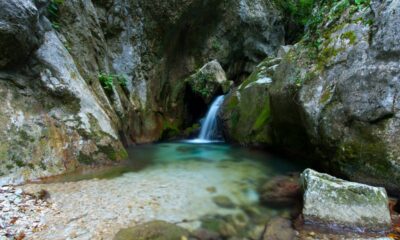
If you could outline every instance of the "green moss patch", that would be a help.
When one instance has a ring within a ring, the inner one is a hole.
[[[267,97],[265,101],[264,108],[263,106],[262,111],[260,114],[257,118],[253,125],[253,130],[258,130],[263,127],[267,124],[270,117],[271,111],[270,112],[269,98]]]
[[[108,145],[106,146],[98,146],[99,150],[99,152],[104,153],[110,160],[115,161],[125,159],[129,156],[128,155],[125,149],[116,149],[112,146]]]
[[[95,163],[95,160],[90,156],[83,153],[80,153],[78,156],[78,162],[83,163],[81,164],[89,165]]]
[[[344,32],[341,36],[341,39],[345,39],[349,40],[349,43],[353,45],[356,43],[357,37],[355,33],[353,32],[355,31],[349,31],[345,33]]]

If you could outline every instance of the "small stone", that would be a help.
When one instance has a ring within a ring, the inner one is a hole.
[[[277,218],[274,218],[268,223],[266,227],[266,231],[264,235],[263,240],[291,240],[295,239],[296,235],[296,233],[293,228],[291,224],[290,220],[283,218],[279,217],[275,217]]]
[[[196,239],[203,240],[219,240],[220,238],[220,236],[215,232],[200,228],[196,230],[190,235]]]
[[[19,188],[15,190],[15,194],[17,195],[21,195],[23,193],[22,189]]]
[[[230,198],[226,197],[228,196],[219,195],[212,198],[213,202],[220,207],[225,208],[235,208],[235,205]]]
[[[211,193],[215,193],[217,191],[216,188],[217,187],[207,187],[206,190]]]
[[[22,200],[22,199],[18,197],[16,198],[15,198],[13,202],[16,204],[20,204]]]

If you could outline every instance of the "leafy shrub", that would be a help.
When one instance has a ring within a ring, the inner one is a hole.
[[[59,19],[59,8],[64,2],[64,0],[51,0],[47,8],[48,16],[49,19],[54,29],[58,29],[60,28]]]
[[[114,83],[116,83],[118,84],[125,89],[127,88],[127,80],[125,76],[120,74],[118,75],[112,74],[100,73],[98,77],[100,83],[104,90],[105,90],[107,94],[111,94],[114,87]]]

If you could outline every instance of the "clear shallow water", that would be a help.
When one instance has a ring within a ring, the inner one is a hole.
[[[293,163],[283,158],[278,157],[263,151],[234,146],[218,142],[202,142],[191,140],[179,142],[164,143],[135,146],[128,149],[129,159],[116,166],[94,169],[89,169],[58,176],[43,180],[42,182],[70,182],[97,178],[100,179],[109,179],[117,177],[129,172],[137,172],[171,165],[176,166],[180,164],[187,165],[191,163],[198,162],[207,163],[217,165],[223,162],[228,162],[232,164],[243,162],[254,165],[256,169],[262,169],[266,178],[290,172],[302,171],[304,167]]]
[[[302,171],[303,167],[265,152],[221,143],[203,144],[196,144],[185,142],[176,142],[137,146],[129,149],[129,159],[118,166],[73,173],[49,179],[42,184],[32,184],[23,186],[25,191],[34,193],[46,188],[56,209],[51,210],[43,216],[48,227],[36,233],[31,239],[61,239],[74,238],[79,231],[83,239],[111,239],[120,229],[157,219],[175,223],[192,231],[202,227],[211,227],[216,224],[228,224],[235,227],[239,238],[244,236],[259,240],[264,228],[264,224],[275,216],[291,217],[296,208],[276,208],[260,205],[257,189],[263,182],[277,175]],[[223,207],[214,199],[222,197],[227,198],[235,205],[231,208]],[[301,234],[307,237],[308,231],[319,232],[320,228],[304,229],[299,226]],[[339,237],[331,239],[345,239],[339,233]],[[237,220],[241,221],[239,225],[235,225]],[[356,239],[352,236],[346,239]]]
[[[259,204],[258,187],[266,180],[276,175],[302,170],[301,166],[297,166],[285,160],[261,151],[231,146],[223,143],[201,144],[194,144],[186,142],[174,142],[137,146],[129,149],[129,159],[118,166],[72,173],[48,179],[42,183],[24,185],[24,190],[33,193],[46,188],[57,210],[48,212],[44,217],[49,227],[40,232],[35,233],[35,239],[66,239],[80,231],[85,239],[111,239],[122,228],[157,219],[179,224],[192,231],[205,226],[211,227],[217,224],[233,224],[237,227],[237,232],[247,235],[256,234],[252,239],[258,239],[269,219],[276,215],[288,216],[290,209],[279,209],[264,207]],[[239,225],[235,225],[237,220]]]

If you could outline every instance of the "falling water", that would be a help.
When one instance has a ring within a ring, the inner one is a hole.
[[[222,96],[219,96],[215,99],[207,113],[206,117],[202,124],[200,132],[198,138],[191,141],[192,142],[203,143],[219,141],[221,140],[220,137],[217,120],[217,115],[221,105],[222,105],[224,98],[223,94]]]

